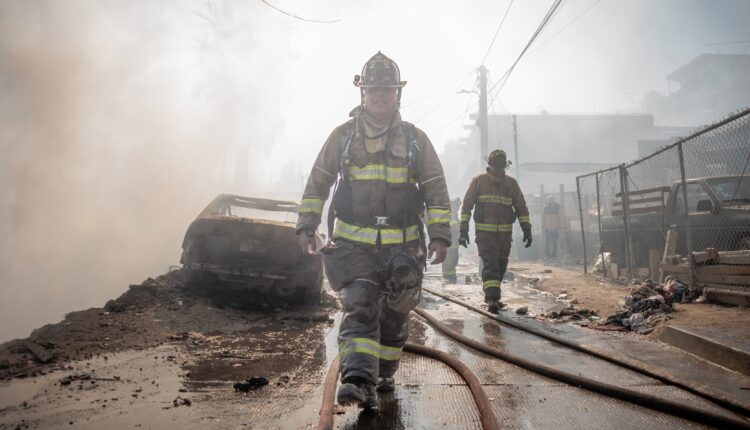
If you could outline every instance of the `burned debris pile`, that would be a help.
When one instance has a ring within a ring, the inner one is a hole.
[[[668,277],[664,284],[656,283],[650,280],[633,280],[629,294],[624,299],[620,309],[593,328],[604,329],[614,329],[621,328],[625,331],[631,331],[641,334],[650,334],[660,322],[669,319],[669,315],[673,310],[673,303],[690,301],[692,293],[682,282]]]

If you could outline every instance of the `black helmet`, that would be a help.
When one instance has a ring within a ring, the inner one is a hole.
[[[486,159],[489,166],[494,168],[501,169],[506,169],[511,163],[507,160],[507,156],[505,151],[496,149],[492,151]]]
[[[401,81],[400,71],[396,63],[379,51],[374,56],[370,58],[364,66],[360,75],[355,75],[354,80],[354,85],[361,88],[380,87],[401,88],[406,85],[406,81]]]

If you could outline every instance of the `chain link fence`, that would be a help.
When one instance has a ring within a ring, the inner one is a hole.
[[[578,206],[583,244],[584,272],[593,271],[612,276],[663,278],[669,275],[703,291],[723,294],[744,303],[750,298],[750,152],[750,108],[703,129],[692,135],[636,161],[577,177]]]

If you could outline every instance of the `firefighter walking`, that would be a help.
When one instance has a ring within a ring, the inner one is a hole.
[[[454,241],[448,249],[446,258],[442,265],[442,274],[443,278],[446,282],[453,283],[457,283],[457,266],[459,259],[459,254],[458,243]],[[461,200],[458,198],[454,198],[451,202],[451,220],[450,218],[451,233],[453,238],[457,238],[459,235],[459,218],[458,214],[461,206]]]
[[[394,390],[394,378],[408,333],[409,312],[417,305],[421,295],[421,283],[427,258],[435,257],[431,264],[442,264],[451,241],[450,220],[450,201],[441,164],[434,148],[424,132],[402,120],[398,110],[403,82],[395,62],[379,52],[364,65],[361,75],[355,76],[354,84],[360,88],[361,102],[350,114],[350,119],[333,131],[323,146],[310,173],[300,206],[297,232],[304,252],[313,253],[315,249],[314,233],[320,224],[323,208],[331,187],[336,184],[331,209],[328,214],[330,241],[321,251],[330,286],[340,295],[344,311],[338,337],[341,382],[336,401],[342,405],[355,404],[366,409],[377,406],[376,391]],[[427,209],[427,229],[430,242],[426,250],[423,226],[419,215]]]
[[[512,226],[517,217],[523,232],[523,242],[528,249],[532,242],[531,224],[525,200],[516,180],[504,172],[509,165],[505,151],[495,149],[487,158],[488,163],[487,172],[473,178],[465,195],[462,206],[459,239],[460,245],[467,247],[469,240],[468,234],[470,217],[473,209],[476,235],[475,239],[479,255],[483,263],[482,274],[484,296],[490,312],[497,313],[501,306],[501,283],[507,268],[512,239]]]

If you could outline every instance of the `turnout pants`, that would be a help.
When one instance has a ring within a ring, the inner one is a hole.
[[[482,262],[482,277],[485,300],[500,300],[501,296],[501,283],[508,266],[508,258],[510,251],[512,236],[512,232],[478,232],[475,239],[480,257]]]
[[[393,310],[389,305],[389,298],[385,291],[386,283],[382,269],[391,254],[399,250],[399,246],[367,246],[339,239],[322,250],[327,277],[332,288],[339,293],[344,308],[338,336],[340,367],[340,375],[342,382],[352,377],[360,377],[377,384],[377,377],[392,377],[398,369],[403,347],[407,340],[409,312],[417,305],[421,294],[421,284],[418,288],[418,293],[408,305],[408,309]],[[408,247],[410,252],[415,255],[420,263],[424,265],[424,254],[417,242]]]
[[[544,230],[545,254],[546,258],[556,258],[557,254],[558,230]]]
[[[456,282],[457,276],[456,270],[459,258],[459,251],[457,246],[455,247],[449,247],[447,250],[446,258],[442,265],[442,271],[443,279]]]

